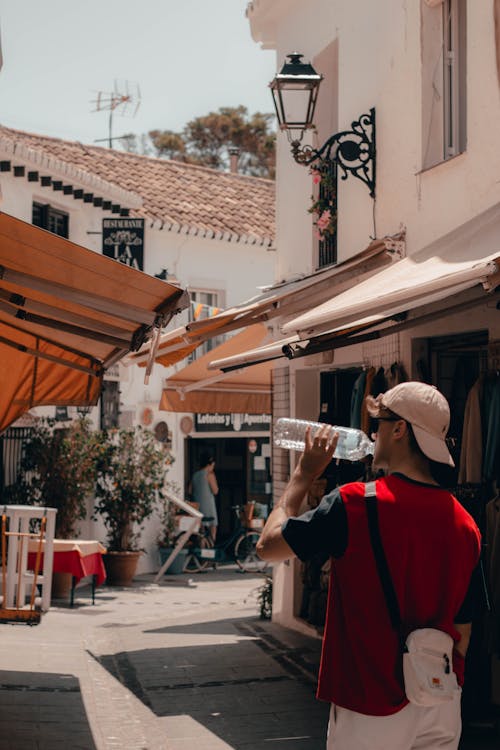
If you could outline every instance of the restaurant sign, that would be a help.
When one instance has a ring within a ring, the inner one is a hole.
[[[226,413],[199,413],[195,415],[195,428],[196,432],[269,432],[271,423],[271,415],[265,414],[248,414]]]
[[[104,218],[102,231],[103,241],[103,255],[110,257],[137,270],[144,271],[144,219],[126,218]]]

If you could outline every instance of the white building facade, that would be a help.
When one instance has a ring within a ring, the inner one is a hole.
[[[323,75],[315,118],[316,132],[304,134],[304,142],[319,148],[333,134],[349,129],[363,114],[375,109],[376,135],[376,192],[373,200],[366,185],[350,173],[346,180],[338,179],[336,191],[337,213],[336,253],[333,265],[355,258],[374,238],[397,237],[398,253],[392,266],[337,291],[332,276],[331,303],[297,319],[281,319],[275,327],[275,336],[297,334],[305,341],[327,331],[359,324],[368,314],[378,321],[375,335],[350,343],[346,332],[342,342],[304,358],[275,360],[273,418],[285,415],[349,425],[352,388],[363,371],[384,380],[383,391],[399,377],[432,382],[446,393],[455,416],[449,434],[457,464],[457,474],[452,478],[458,495],[481,515],[493,492],[500,467],[500,453],[495,467],[472,482],[461,465],[463,415],[472,383],[498,370],[500,319],[498,298],[500,222],[500,152],[492,144],[492,134],[500,122],[500,98],[495,31],[496,3],[459,0],[382,0],[376,3],[335,0],[252,0],[246,9],[252,36],[264,49],[275,49],[277,72],[288,54],[298,51]],[[308,169],[294,161],[285,133],[278,135],[277,184],[277,280],[318,273],[321,247],[314,235],[310,207],[315,188]],[[313,573],[296,560],[274,567],[273,620],[307,633],[322,632],[328,575],[324,570]],[[294,453],[273,449],[273,492],[279,497],[297,457]],[[350,479],[348,467],[327,477],[318,492]],[[459,285],[459,275],[473,267],[474,281]],[[448,272],[453,278],[447,291],[442,288]],[[495,699],[500,703],[499,677]],[[318,498],[310,497],[307,504],[314,505]],[[422,280],[423,268],[432,269]],[[484,275],[475,272],[482,263]]]

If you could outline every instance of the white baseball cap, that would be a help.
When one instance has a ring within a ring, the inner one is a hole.
[[[436,387],[425,383],[411,381],[402,383],[380,395],[375,399],[367,396],[367,408],[370,415],[375,418],[384,416],[384,411],[388,410],[411,424],[415,438],[421,450],[428,459],[451,466],[455,465],[447,447],[445,440],[449,428],[450,418],[450,410],[447,400]]]

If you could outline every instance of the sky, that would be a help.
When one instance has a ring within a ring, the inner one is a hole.
[[[249,23],[245,16],[246,0],[78,0],[0,0],[0,29],[3,63],[0,73],[0,125],[89,144],[107,138],[109,111],[93,112],[98,92],[112,93],[116,81],[120,93],[126,92],[125,81],[129,82],[128,92],[136,97],[137,87],[140,91],[140,104],[135,116],[120,116],[117,109],[113,116],[113,137],[132,132],[138,134],[154,129],[180,131],[189,120],[224,106],[246,105],[250,113],[274,111],[268,84],[276,72],[275,52],[261,49],[251,38]]]

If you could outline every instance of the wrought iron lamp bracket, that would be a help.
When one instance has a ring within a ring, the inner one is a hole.
[[[331,136],[319,150],[307,145],[301,146],[301,140],[292,140],[291,145],[293,157],[297,163],[308,166],[317,162],[319,166],[329,161],[336,162],[342,173],[341,178],[345,181],[350,173],[366,184],[370,192],[370,197],[375,198],[376,170],[375,109],[373,107],[368,114],[361,115],[359,120],[351,122],[351,130],[342,131]]]

